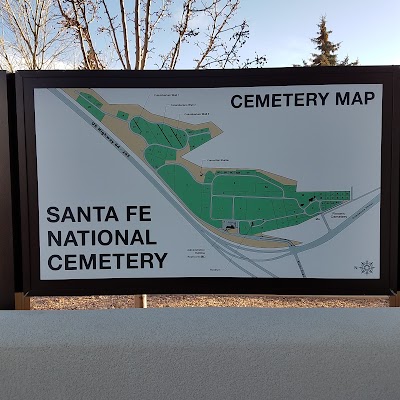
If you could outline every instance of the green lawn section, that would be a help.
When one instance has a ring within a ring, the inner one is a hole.
[[[241,220],[246,220],[251,219],[247,217],[247,203],[246,198],[235,198],[234,207],[234,219]]]
[[[283,197],[283,189],[279,186],[266,181],[258,176],[236,175],[220,174],[214,179],[213,186],[213,195],[219,195],[223,194],[228,195],[253,196],[260,197]]]
[[[311,216],[321,212],[321,211],[320,207],[319,202],[312,202],[305,210],[305,211],[308,215],[312,215]]]
[[[82,106],[89,112],[97,119],[100,121],[102,120],[105,114],[82,96],[81,94],[76,101]]]
[[[142,136],[146,140],[148,144],[158,144],[177,149],[185,148],[187,141],[187,137],[184,131],[179,129],[173,128],[167,125],[163,124],[152,123],[147,121],[141,117],[134,117],[130,123],[130,128],[133,132]]]
[[[286,195],[294,198],[298,200],[300,207],[307,207],[316,200],[320,200],[322,205],[321,206],[321,211],[325,211],[331,209],[329,208],[335,207],[344,201],[350,200],[350,191],[345,191],[335,192],[304,192],[286,193]],[[331,206],[328,204],[331,203]]]
[[[313,217],[305,214],[303,210],[299,207],[296,201],[292,199],[268,199],[246,198],[235,198],[235,218],[245,220],[240,222],[239,227],[239,232],[244,235],[253,235],[277,229],[284,228],[302,223]],[[260,224],[260,218],[264,218],[264,223]],[[314,210],[310,209],[310,213]]]
[[[256,196],[265,197],[276,197],[278,198],[283,197],[284,191],[280,188],[264,181],[256,183],[256,185],[255,192]]]
[[[341,204],[343,202],[341,201],[323,201],[320,203],[321,211],[325,211],[335,207]]]
[[[211,183],[213,181],[215,174],[210,171],[209,171],[205,174],[204,183]]]
[[[253,222],[242,221],[239,225],[239,233],[243,235],[254,235],[273,230],[278,229],[284,228],[300,224],[312,218],[312,217],[304,215],[298,215],[296,216],[285,217],[278,219],[264,222],[262,225],[257,225]]]
[[[271,183],[272,184],[285,190],[286,189],[293,190],[291,191],[296,191],[296,185],[286,185],[270,177],[265,174],[258,171],[252,171],[252,175],[253,174]]]
[[[257,198],[235,197],[234,218],[241,220],[247,220],[254,221],[258,219],[267,220],[303,214],[303,210],[297,205],[297,202],[291,199],[274,200],[274,199]]]
[[[283,185],[284,192],[284,196],[287,197],[296,197],[297,191],[297,185]]]
[[[274,212],[274,218],[277,218],[286,217],[287,215],[285,204],[283,201],[279,200],[272,200],[272,205]]]
[[[183,167],[179,165],[174,165],[166,165],[159,169],[158,172],[161,177],[176,194],[186,206],[190,210],[197,216],[205,222],[218,228],[222,228],[222,222],[210,219],[211,189],[210,185],[206,185],[199,183],[193,179],[192,175]]]
[[[189,142],[190,150],[192,150],[200,146],[205,143],[211,139],[211,135],[208,133],[209,134],[204,134],[193,136],[189,136],[188,140]]]
[[[80,92],[80,96],[81,96],[87,100],[98,108],[100,108],[104,105],[93,96],[84,92]]]
[[[296,185],[285,185],[270,177],[258,171],[254,170],[235,170],[233,171],[216,171],[218,175],[226,177],[226,176],[243,177],[249,179],[250,177],[259,180],[251,181],[258,185],[257,189],[251,189],[257,196],[282,197],[284,193],[296,193]],[[289,195],[288,195],[288,197],[294,197]],[[262,194],[266,192],[266,195]]]
[[[300,207],[299,206],[296,200],[292,199],[284,199],[283,201],[282,199],[283,206],[285,210],[285,216],[290,216],[302,214],[304,213],[303,209]]]
[[[272,200],[275,218],[288,217],[286,216],[297,215],[301,214],[304,212],[302,208],[298,206],[298,203],[293,199],[274,200],[276,199]]]
[[[271,199],[255,198],[250,198],[236,197],[234,203],[234,218],[241,220],[249,220],[251,221],[259,219],[270,219],[275,218],[275,215]]]
[[[126,120],[129,118],[129,114],[125,112],[119,110],[117,113],[116,117],[121,119]]]
[[[233,207],[233,198],[231,197],[225,197],[213,196],[212,199],[212,214],[211,214],[213,219],[232,219]]]
[[[296,192],[297,185],[285,185],[255,170],[237,170],[233,171],[217,171],[212,186],[212,195],[234,196],[234,212],[233,219],[241,220],[239,227],[240,234],[252,235],[271,230],[288,227],[302,223],[321,212],[337,206],[346,200],[350,200],[350,192],[343,191],[337,192]],[[264,221],[260,225],[260,220]]]
[[[206,222],[217,227],[221,227],[221,220],[227,220],[234,219],[239,221],[239,233],[248,236],[301,224],[317,215],[322,211],[328,210],[339,205],[344,201],[350,199],[350,192],[345,191],[335,192],[296,192],[297,185],[284,185],[269,177],[254,170],[217,171],[214,175],[210,170],[205,174],[205,183],[213,183],[209,185],[197,183],[185,168],[177,165],[165,165],[158,171],[167,183],[192,212]],[[158,154],[158,159],[163,159],[164,155]],[[211,214],[210,218],[210,204],[212,200]]]
[[[145,157],[148,162],[153,168],[157,169],[163,165],[164,165],[167,160],[176,160],[176,151],[172,149],[156,145],[152,145],[147,147],[144,154]]]
[[[241,221],[239,224],[239,233],[243,235],[249,235],[251,230],[251,226],[249,222],[245,221]]]
[[[186,129],[185,132],[189,135],[194,135],[204,133],[209,133],[209,128],[204,128],[195,130],[190,129]]]
[[[225,170],[220,170],[216,172],[216,174],[221,175],[257,175],[257,171],[255,170],[231,170],[223,171]],[[263,174],[262,176],[264,176]]]

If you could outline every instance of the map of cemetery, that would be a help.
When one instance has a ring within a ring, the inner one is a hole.
[[[229,136],[232,125],[225,126],[213,118],[213,110],[219,105],[212,105],[207,112],[196,112],[195,98],[191,104],[193,112],[187,112],[187,104],[178,104],[186,113],[168,115],[163,108],[157,112],[149,107],[150,96],[137,103],[125,103],[121,100],[115,103],[105,98],[106,88],[101,91],[87,88],[72,88],[68,89],[48,89],[52,94],[106,140],[111,148],[125,158],[144,175],[166,200],[171,203],[214,249],[218,255],[223,257],[241,273],[250,277],[312,277],[379,278],[379,240],[371,248],[361,236],[367,230],[379,230],[379,220],[380,182],[376,181],[372,186],[361,191],[353,191],[353,182],[332,183],[330,188],[329,178],[307,190],[300,189],[302,181],[270,169],[252,165],[252,157],[250,153],[245,166],[240,162],[234,167],[235,160],[230,157],[224,165],[224,156],[196,159],[196,155],[207,146],[211,147]],[[323,272],[324,264],[335,265],[326,256],[330,241],[335,240],[342,235],[341,247],[346,242],[350,244],[339,256],[337,244],[332,249],[332,255],[338,256],[338,264],[352,251],[360,252],[348,258],[347,265],[341,265],[336,272],[332,266],[327,273]],[[318,263],[311,256],[310,263],[314,266],[308,270],[307,258],[318,248],[325,249]],[[250,137],[265,136],[267,128],[261,124],[256,126],[260,132]],[[338,168],[338,176],[344,172],[340,170],[340,154],[333,168]],[[206,254],[199,245],[199,258],[206,258]],[[290,157],[282,153],[282,162],[291,162]],[[291,267],[281,267],[284,260],[290,260]],[[171,98],[164,95],[165,104],[169,105]],[[363,155],[357,155],[354,147],[355,163]],[[235,152],[246,152],[246,148],[237,148]],[[349,242],[349,237],[354,238],[356,245]],[[314,163],[305,157],[304,163]],[[315,143],[308,143],[303,145],[312,147]],[[349,236],[343,236],[350,227]],[[264,143],[269,146],[269,142],[263,137]],[[368,173],[368,163],[363,168]],[[360,268],[367,264],[370,269]],[[316,163],[315,172],[320,168]],[[360,220],[365,220],[364,224],[360,225]]]

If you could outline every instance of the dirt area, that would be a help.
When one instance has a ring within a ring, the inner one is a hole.
[[[210,295],[206,296],[192,295],[147,295],[147,304],[148,308],[176,307],[254,307],[277,308],[314,308],[318,307],[329,308],[337,307],[344,308],[377,307],[389,307],[389,301],[387,297],[330,297],[326,298],[316,297],[291,297],[259,296],[216,296]],[[92,309],[109,309],[134,308],[134,296],[83,296],[81,297],[39,297],[31,298],[31,309],[36,310],[52,310],[56,309],[61,310]]]

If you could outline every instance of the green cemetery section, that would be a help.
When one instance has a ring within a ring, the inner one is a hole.
[[[213,183],[213,194],[218,195],[238,195],[260,197],[275,197],[282,198],[284,193],[282,185],[273,184],[268,180],[262,178],[254,174],[255,175],[223,174],[224,175],[218,174]]]
[[[269,231],[288,227],[300,224],[310,219],[310,217],[303,215],[291,217],[286,217],[274,220],[266,221],[263,224],[259,225],[254,224],[254,222],[242,221],[239,224],[239,233],[243,235],[255,235],[260,233]]]
[[[297,185],[283,184],[259,171],[246,169],[210,171],[205,172],[203,183],[197,181],[187,169],[176,161],[176,151],[185,148],[188,144],[191,150],[210,140],[211,136],[208,128],[181,130],[162,123],[152,123],[139,116],[135,116],[129,122],[131,131],[143,137],[149,145],[144,151],[144,156],[149,165],[157,171],[159,175],[190,211],[204,222],[218,228],[234,224],[239,228],[239,233],[243,235],[254,235],[273,230],[298,225],[351,199],[349,191],[323,191],[297,192]],[[81,92],[77,101],[96,118],[101,121],[105,114],[100,108],[104,105],[91,95]],[[130,115],[119,110],[115,117],[127,120]]]
[[[233,199],[233,220],[239,221],[239,233],[245,235],[253,235],[272,230],[288,227],[302,223],[316,216],[321,213],[339,205],[344,201],[350,200],[350,191],[310,192],[296,192],[297,185],[285,185],[258,171],[252,170],[237,170],[235,171],[217,171],[215,177],[210,177],[212,181],[212,196],[219,195],[226,199]],[[222,210],[221,206],[214,211],[214,196],[212,214],[213,218],[225,219],[223,215],[228,215],[232,204],[227,202],[227,210]]]
[[[163,165],[164,165],[167,160],[176,160],[176,150],[169,148],[157,145],[152,145],[147,147],[144,154],[146,159],[151,166],[155,169],[157,169]]]
[[[98,108],[100,108],[104,105],[93,96],[84,92],[80,92],[80,96],[81,96],[87,100],[91,103]]]
[[[145,139],[148,144],[158,144],[177,149],[181,149],[187,146],[187,136],[185,132],[179,129],[171,127],[165,124],[157,123],[152,123],[139,116],[137,116],[131,119],[130,126],[131,130],[135,133],[141,135]]]
[[[89,95],[82,96],[85,93],[81,93],[77,98],[77,102],[82,106],[89,112],[97,119],[100,121],[102,120],[105,114],[91,102],[86,98],[89,97],[93,97]],[[102,105],[100,102],[97,103]]]
[[[205,222],[215,227],[222,228],[222,221],[211,219],[210,215],[211,195],[211,186],[199,183],[192,176],[182,165],[165,165],[157,171],[161,177],[176,194],[192,213]]]
[[[212,199],[212,212],[211,214],[213,219],[232,219],[233,217],[233,197],[225,197],[213,196]]]
[[[204,183],[211,183],[213,181],[214,177],[215,176],[213,172],[209,171],[207,172],[206,173],[204,179]]]
[[[211,139],[211,134],[209,133],[207,134],[202,134],[194,136],[189,136],[188,140],[189,142],[190,150],[192,150],[200,146],[205,143]]]
[[[309,201],[318,200],[316,201],[321,201],[321,204],[325,204],[327,205],[335,201],[341,202],[342,201],[346,201],[350,200],[350,191],[343,191],[311,192],[296,192],[296,186],[293,190],[286,188],[285,191],[285,195],[292,197],[298,200],[300,204],[305,204]]]
[[[129,114],[125,112],[119,110],[117,113],[116,117],[124,120],[127,120],[129,118]]]
[[[338,192],[296,192],[296,185],[285,185],[259,172],[250,170],[227,171],[207,172],[204,183],[197,182],[189,172],[183,166],[170,164],[159,169],[159,174],[181,200],[193,213],[204,221],[216,227],[221,227],[222,221],[237,221],[240,235],[254,235],[273,230],[300,224],[314,217],[323,212],[339,205],[345,200],[350,200],[350,193],[342,191]]]
[[[185,130],[188,135],[195,135],[205,133],[209,133],[209,128],[204,128],[195,130],[189,129],[187,129]]]

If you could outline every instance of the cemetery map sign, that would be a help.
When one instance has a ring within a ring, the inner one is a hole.
[[[35,89],[35,107],[41,254],[41,279],[70,279],[168,277],[229,277],[379,279],[380,165],[382,86],[377,84],[189,89],[103,89],[84,88]]]

